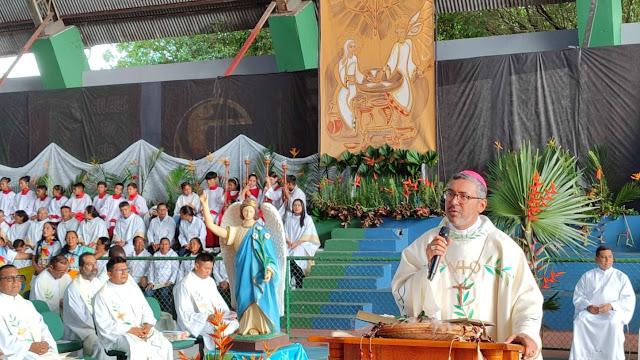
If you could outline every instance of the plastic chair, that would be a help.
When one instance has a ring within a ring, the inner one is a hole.
[[[60,341],[64,334],[64,326],[62,321],[59,315],[50,311],[42,313],[43,319],[48,328],[57,344],[57,348],[59,353],[65,353],[77,351],[83,349],[83,345],[82,341]]]
[[[33,305],[38,313],[42,314],[46,312],[50,312],[51,311],[47,303],[41,300],[30,300]]]
[[[161,316],[161,307],[159,302],[156,298],[152,297],[145,297],[148,303],[152,310],[154,317],[156,321],[160,320]],[[174,350],[181,350],[189,348],[195,345],[195,340],[179,340],[171,342],[171,343]]]

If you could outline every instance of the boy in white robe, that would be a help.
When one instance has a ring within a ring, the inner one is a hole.
[[[636,300],[634,290],[627,275],[612,267],[614,260],[612,249],[600,245],[596,251],[595,260],[598,267],[587,272],[581,277],[576,286],[573,297],[575,310],[573,340],[569,359],[576,360],[588,360],[592,359],[607,360],[625,360],[624,344],[625,340],[624,328],[630,321],[633,315]]]
[[[206,350],[215,350],[215,344],[210,336],[215,330],[213,326],[209,321],[213,319],[215,309],[224,313],[224,322],[230,323],[224,333],[228,336],[236,331],[239,326],[236,313],[231,311],[222,297],[218,292],[214,281],[210,276],[213,267],[214,257],[208,253],[201,253],[196,256],[193,270],[174,288],[174,296],[178,323],[179,327],[195,336],[202,335]]]
[[[20,192],[15,195],[14,202],[14,211],[22,210],[26,212],[30,218],[35,213],[36,209],[34,208],[35,202],[36,197],[34,192],[29,188],[30,176],[22,176],[19,181]]]
[[[126,201],[122,194],[125,186],[121,183],[114,184],[114,192],[106,201],[100,213],[101,217],[106,221],[111,232],[112,232],[118,219],[121,217],[121,214],[119,206],[123,201]]]
[[[96,295],[93,302],[95,326],[102,346],[106,349],[126,352],[131,360],[148,359],[168,360],[173,359],[172,344],[164,337],[162,333],[154,328],[156,321],[152,311],[140,289],[132,282],[128,281],[127,265],[125,259],[120,257],[110,258],[107,267],[107,271],[109,279]]]
[[[50,311],[60,314],[62,313],[62,301],[66,290],[72,280],[68,273],[68,259],[63,255],[55,255],[50,261],[47,269],[39,274],[32,280],[29,300],[41,300],[48,304]]]
[[[62,318],[64,323],[83,343],[84,356],[89,356],[95,359],[109,359],[99,341],[95,328],[93,317],[93,308],[92,304],[94,296],[104,283],[97,279],[97,267],[95,257],[89,253],[85,253],[80,256],[79,261],[79,274],[71,283],[68,287],[63,300],[63,313]]]
[[[15,192],[11,189],[10,184],[11,179],[7,177],[3,177],[0,181],[0,208],[8,219],[10,222],[10,216],[14,213],[15,197]]]
[[[524,252],[509,236],[495,227],[488,218],[480,215],[487,207],[487,187],[483,177],[474,171],[466,170],[457,174],[448,182],[445,194],[445,218],[442,223],[450,229],[448,240],[439,235],[440,227],[430,230],[418,238],[402,252],[401,261],[392,281],[392,291],[402,315],[417,317],[421,312],[430,317],[438,319],[470,318],[491,322],[496,325],[488,328],[489,335],[497,342],[519,343],[524,346],[524,356],[528,359],[540,359],[541,341],[540,334],[543,297],[530,269]],[[429,265],[435,255],[441,257],[440,264],[432,281],[428,281]]]
[[[100,180],[97,184],[97,190],[98,194],[93,198],[93,202],[92,204],[95,208],[98,213],[101,214],[102,210],[105,205],[108,198],[109,198],[109,194],[107,192],[107,186],[106,182]]]
[[[77,232],[80,243],[95,249],[97,241],[101,237],[108,237],[107,223],[100,217],[96,208],[92,204],[85,209],[84,219],[79,226]]]
[[[19,274],[14,265],[5,265],[0,268],[0,309],[4,309],[0,313],[0,351],[3,355],[3,359],[14,360],[58,359],[57,345],[42,317],[36,310],[32,303],[20,296],[19,292],[25,280],[24,276]]]
[[[149,228],[147,232],[147,240],[150,248],[154,253],[159,249],[160,239],[167,237],[173,244],[176,230],[176,224],[174,220],[171,216],[168,216],[168,209],[166,203],[159,203],[156,207],[157,216],[150,221]]]
[[[18,210],[13,214],[14,222],[7,233],[7,237],[10,242],[12,242],[18,239],[26,239],[29,231],[31,222],[27,213],[23,210]],[[36,243],[26,242],[27,246],[33,247]]]
[[[196,214],[200,214],[200,201],[198,195],[193,192],[191,184],[187,182],[181,183],[182,194],[178,198],[175,205],[174,212],[174,219],[179,218],[179,211],[182,206],[189,206],[193,208]]]
[[[66,205],[61,207],[61,221],[58,223],[56,231],[59,240],[63,246],[66,244],[66,233],[69,231],[77,231],[80,223],[73,215],[73,213],[70,207]]]
[[[83,183],[76,183],[73,190],[74,194],[68,201],[65,205],[70,208],[73,215],[78,222],[82,221],[84,218],[84,213],[87,206],[92,205],[92,200],[90,196],[85,193],[85,187]]]
[[[211,214],[212,214],[215,223],[218,223],[218,218],[224,205],[225,198],[224,189],[218,185],[218,176],[216,172],[208,172],[205,177],[207,188],[202,191],[207,192],[207,197]],[[200,214],[200,211],[198,207],[196,214]]]
[[[131,207],[131,211],[135,214],[139,215],[143,219],[149,211],[146,200],[138,192],[138,187],[136,183],[129,183],[127,187],[128,196],[127,200]]]
[[[127,254],[131,253],[133,250],[133,238],[136,236],[144,237],[146,233],[144,222],[141,217],[133,213],[128,202],[124,201],[120,204],[121,218],[116,223],[113,236],[113,243],[122,246]]]
[[[67,203],[68,199],[64,194],[64,188],[60,185],[55,185],[52,192],[53,196],[49,204],[48,213],[49,213],[49,217],[51,221],[57,223],[61,221],[61,207]]]
[[[38,185],[36,188],[36,197],[34,205],[34,210],[35,208],[36,212],[40,210],[39,209],[43,208],[48,211],[49,206],[51,201],[51,199],[47,194],[48,189],[46,185]],[[35,220],[37,213],[36,216],[32,216],[32,220]]]

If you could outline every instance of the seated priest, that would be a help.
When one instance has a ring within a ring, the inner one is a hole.
[[[69,286],[65,294],[63,304],[63,321],[78,338],[83,341],[84,356],[89,356],[95,359],[108,359],[105,352],[98,339],[95,328],[93,317],[93,309],[92,302],[95,295],[104,283],[97,279],[97,262],[95,256],[90,253],[84,253],[79,258],[79,274]]]
[[[416,317],[423,312],[428,316],[437,319],[470,318],[495,323],[488,330],[490,336],[498,342],[519,343],[525,347],[524,359],[540,359],[541,341],[540,334],[543,298],[529,266],[523,250],[508,235],[496,228],[489,218],[480,215],[487,207],[487,187],[482,175],[470,170],[466,170],[456,174],[448,183],[445,192],[445,210],[446,216],[441,225],[449,227],[450,235],[446,239],[439,235],[440,227],[429,230],[403,251],[400,263],[392,282],[392,291],[402,315]],[[430,261],[436,255],[441,259],[432,282],[428,278]]]
[[[58,358],[57,345],[42,317],[36,310],[32,303],[21,296],[19,292],[25,280],[24,276],[19,274],[15,266],[11,265],[0,266],[0,308],[4,309],[0,313],[0,348],[1,358],[10,360],[52,359]]]
[[[624,345],[625,339],[624,328],[630,321],[633,315],[636,300],[634,290],[627,275],[621,271],[612,267],[614,260],[612,249],[601,245],[596,251],[595,261],[598,266],[582,275],[574,290],[573,301],[575,307],[573,340],[569,359],[578,360],[586,359],[617,360],[625,360]]]
[[[154,328],[156,320],[150,307],[141,290],[132,281],[128,281],[128,267],[125,259],[121,257],[109,258],[107,265],[107,271],[109,279],[106,283],[97,293],[93,302],[95,325],[101,345],[106,349],[126,352],[131,359],[173,359],[173,352],[171,343],[166,339],[162,333]]]
[[[60,314],[62,313],[63,299],[66,289],[72,281],[71,277],[68,273],[69,264],[67,258],[63,255],[57,255],[52,257],[45,271],[43,271],[32,280],[29,299],[34,300],[41,300],[48,304],[50,311]]]
[[[239,327],[236,313],[231,311],[218,291],[214,279],[210,276],[214,263],[214,258],[212,254],[204,252],[197,255],[193,269],[174,289],[174,294],[178,323],[181,329],[188,331],[194,336],[202,335],[206,349],[211,350],[215,349],[214,339],[208,336],[216,330],[210,321],[214,319],[214,312],[218,310],[224,314],[223,320],[229,324],[225,331],[225,335],[233,334]]]
[[[134,237],[139,236],[145,237],[146,229],[143,219],[138,215],[132,212],[131,206],[128,202],[124,201],[119,204],[121,215],[121,217],[117,220],[112,240],[114,244],[122,246],[127,254],[130,254],[133,250],[133,241]]]

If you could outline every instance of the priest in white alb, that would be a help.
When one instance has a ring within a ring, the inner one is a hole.
[[[62,317],[64,323],[83,343],[84,356],[89,356],[95,359],[109,359],[99,341],[96,332],[93,317],[93,299],[98,290],[102,287],[104,283],[97,279],[97,270],[96,259],[94,255],[86,252],[79,257],[79,274],[68,287],[64,297],[63,306],[64,309]]]
[[[113,236],[113,243],[122,246],[127,254],[131,253],[133,250],[133,240],[135,236],[145,237],[146,233],[146,230],[144,222],[140,216],[132,212],[130,204],[126,201],[122,201],[119,205],[121,216],[116,223]]]
[[[133,282],[128,282],[128,270],[126,260],[120,257],[114,257],[107,262],[107,271],[109,279],[96,295],[93,304],[96,329],[102,346],[108,350],[116,350],[126,352],[131,360],[149,359],[168,360],[173,359],[173,352],[171,343],[166,339],[162,333],[154,328],[156,320],[150,307],[142,292]]]
[[[68,273],[68,259],[63,255],[56,255],[50,259],[49,263],[46,270],[41,272],[38,276],[34,277],[31,284],[30,296],[30,300],[40,300],[46,302],[49,307],[50,311],[61,314],[64,294],[72,280]]]
[[[524,345],[524,359],[540,359],[541,341],[540,334],[543,298],[522,250],[508,235],[496,228],[488,218],[480,215],[487,207],[487,189],[485,180],[477,172],[466,170],[457,174],[448,182],[445,194],[445,208],[446,216],[441,226],[449,226],[450,232],[448,239],[439,236],[440,227],[432,229],[418,238],[402,252],[401,261],[392,282],[392,291],[402,315],[416,317],[422,312],[428,316],[438,319],[466,318],[492,322],[495,326],[488,327],[489,334],[496,342],[517,343]],[[430,261],[435,254],[442,258],[432,281],[427,278]]]
[[[214,257],[209,253],[203,252],[196,256],[194,268],[174,289],[174,295],[178,324],[182,328],[194,336],[202,335],[207,350],[215,350],[214,340],[208,335],[215,331],[214,327],[209,321],[213,319],[215,310],[222,312],[224,321],[229,324],[224,334],[228,336],[234,333],[239,327],[236,313],[229,310],[228,306],[218,291],[215,282],[210,275],[213,269]]]
[[[5,265],[0,268],[0,316],[0,358],[10,360],[58,359],[57,345],[42,317],[36,310],[32,303],[20,296],[19,292],[25,280],[24,276],[19,274],[14,265]]]
[[[595,260],[598,267],[589,271],[582,275],[575,288],[573,298],[573,303],[575,308],[573,340],[569,359],[574,360],[625,360],[624,345],[625,339],[624,326],[628,325],[633,315],[636,300],[635,293],[628,276],[621,271],[612,267],[614,260],[612,250],[604,246],[597,247]]]

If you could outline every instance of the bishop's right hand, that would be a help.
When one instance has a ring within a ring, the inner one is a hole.
[[[430,261],[432,257],[438,255],[444,257],[448,247],[452,241],[446,239],[441,236],[437,235],[429,244],[426,249],[427,259]]]

